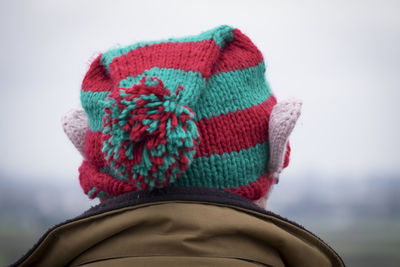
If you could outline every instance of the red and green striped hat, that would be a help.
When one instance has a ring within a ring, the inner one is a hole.
[[[268,132],[269,117],[276,101],[265,79],[265,66],[262,54],[246,35],[239,30],[228,26],[221,26],[194,36],[141,43],[110,50],[98,56],[92,63],[83,81],[81,93],[81,101],[89,122],[89,128],[86,133],[83,151],[85,158],[79,170],[81,185],[90,198],[115,196],[133,191],[148,190],[165,186],[210,187],[227,190],[252,200],[256,200],[264,196],[275,179],[268,172],[269,151]],[[286,154],[285,167],[288,162],[289,148]]]

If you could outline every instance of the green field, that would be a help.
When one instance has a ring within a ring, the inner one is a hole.
[[[0,224],[0,266],[4,266],[9,264],[13,262],[19,258],[28,250],[29,250],[40,236],[39,232],[43,233],[43,230],[39,230],[39,227],[35,227],[29,228],[23,226],[18,222],[6,222],[2,221]]]
[[[400,218],[398,219],[388,219],[384,220],[374,219],[360,219],[348,226],[344,227],[335,227],[330,225],[329,221],[313,221],[308,228],[325,241],[339,253],[347,266],[354,267],[369,267],[375,266],[396,267],[400,266]]]

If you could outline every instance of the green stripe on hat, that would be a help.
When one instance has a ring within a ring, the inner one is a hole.
[[[209,118],[248,108],[263,103],[271,94],[271,90],[265,79],[265,66],[262,61],[258,66],[245,69],[220,73],[211,76],[208,83],[208,88],[204,90],[196,105],[192,108],[196,115],[195,119],[198,120],[205,118]]]
[[[141,79],[142,75],[156,76],[162,80],[167,88],[171,90],[176,89],[178,85],[182,85],[185,89],[185,93],[182,99],[182,104],[188,105],[195,113],[195,120],[198,121],[204,118],[209,118],[248,108],[261,103],[267,99],[271,94],[271,90],[266,81],[265,76],[265,66],[263,61],[259,65],[245,69],[220,73],[212,75],[207,84],[203,77],[197,72],[163,68],[156,67],[146,71],[142,74],[122,80],[119,85],[122,87],[130,88]],[[200,93],[199,100],[194,106],[191,99],[197,99],[196,93]],[[197,88],[203,88],[207,86],[206,90],[198,90],[198,92],[192,92]]]
[[[89,127],[91,131],[96,132],[103,130],[103,118],[105,114],[104,109],[105,106],[103,102],[107,96],[110,92],[106,91],[100,92],[92,92],[90,91],[86,92],[81,89],[81,97],[80,95],[82,106],[84,109],[88,116],[89,123]]]
[[[190,166],[172,185],[179,186],[189,186],[210,187],[223,189],[234,188],[245,185],[255,181],[267,171],[267,164],[269,152],[269,144],[267,141],[263,143],[247,149],[243,149],[238,152],[234,151],[230,153],[223,153],[222,155],[214,154],[208,157],[201,157],[194,159]]]
[[[205,88],[207,85],[206,79],[199,73],[201,72],[188,71],[170,68],[161,68],[155,67],[145,71],[141,74],[134,77],[131,76],[125,79],[120,81],[119,86],[122,87],[131,88],[135,84],[139,83],[140,79],[145,75],[150,77],[155,76],[162,80],[166,88],[174,92],[178,87],[180,85],[184,87],[184,93],[181,100],[182,104],[186,104],[191,106],[193,99],[198,99],[201,93],[204,93],[201,88]]]
[[[198,72],[188,72],[181,70],[169,69],[156,67],[146,71],[145,73],[151,76],[153,75],[158,77],[164,81],[166,87],[172,90],[176,89],[178,85],[182,85],[185,89],[185,94],[182,103],[190,106],[195,113],[195,120],[198,121],[204,118],[209,118],[248,108],[252,106],[260,104],[271,95],[271,91],[265,79],[265,66],[263,62],[257,66],[245,69],[215,74],[210,77],[206,91],[197,90],[201,95],[196,105],[192,106],[189,99],[193,99],[193,95],[188,95],[198,93],[194,89],[206,86],[206,80],[202,78]],[[109,92],[86,92],[81,90],[81,99],[82,105],[88,114],[89,119],[90,129],[95,132],[102,130],[104,111],[104,104],[100,101],[104,101]],[[143,74],[134,77],[130,77],[120,82],[120,86],[129,88],[139,81]]]

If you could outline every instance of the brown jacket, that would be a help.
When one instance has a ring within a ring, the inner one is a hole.
[[[340,257],[326,244],[314,235],[300,226],[269,212],[265,212],[246,199],[224,191],[201,188],[172,188],[128,194],[108,200],[86,212],[77,218],[59,225],[49,230],[31,250],[13,266],[83,266],[87,267],[110,266],[273,266],[344,266]]]

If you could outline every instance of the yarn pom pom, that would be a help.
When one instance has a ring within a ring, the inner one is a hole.
[[[152,189],[174,182],[184,170],[188,168],[196,152],[199,135],[194,118],[194,112],[187,106],[180,103],[183,87],[179,85],[175,92],[170,91],[159,78],[143,76],[139,83],[130,88],[120,88],[108,95],[105,111],[103,134],[103,153],[108,165],[117,176],[134,184],[140,189]]]

